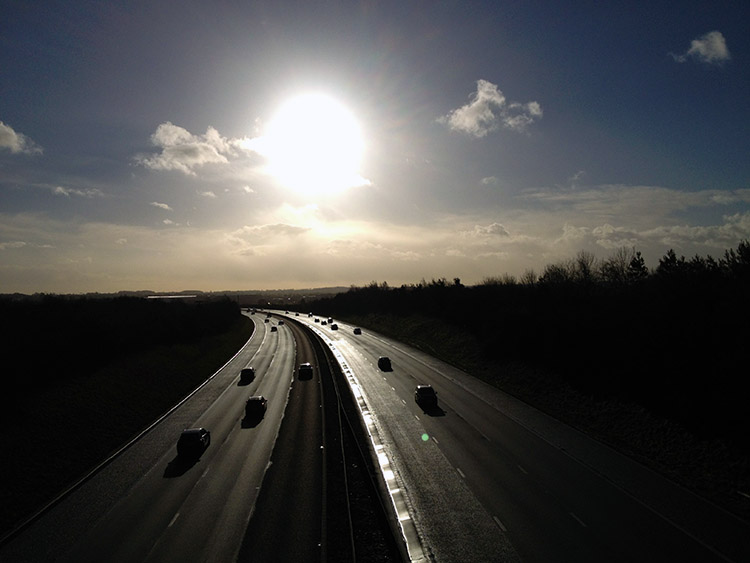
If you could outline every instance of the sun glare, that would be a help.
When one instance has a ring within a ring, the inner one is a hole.
[[[347,188],[368,183],[358,174],[364,146],[359,126],[352,113],[334,99],[320,94],[305,94],[292,99],[283,104],[269,124],[265,136],[270,173],[286,186],[294,191],[314,196],[337,193]]]

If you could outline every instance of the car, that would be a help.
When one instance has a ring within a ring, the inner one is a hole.
[[[331,324],[331,327],[330,325],[331,330],[338,330],[338,325],[334,323],[335,324]]]
[[[299,312],[295,312],[295,317],[298,317],[299,316]]]
[[[432,408],[437,407],[438,400],[437,397],[437,393],[431,385],[417,385],[415,389],[415,402],[423,408]]]
[[[240,382],[245,383],[252,382],[255,378],[255,369],[252,367],[246,367],[241,370],[240,377]]]
[[[385,356],[382,356],[378,358],[378,368],[382,370],[383,371],[391,371],[392,367],[390,358]]]
[[[319,318],[315,318],[314,321],[316,323],[320,322],[319,321]]]
[[[326,325],[327,323],[327,321],[323,320],[321,323],[321,325]]]
[[[279,320],[278,323],[279,326],[284,325],[284,321],[283,320]]]
[[[199,458],[200,456],[210,444],[210,432],[201,426],[194,428],[187,428],[182,431],[177,443],[177,448],[178,456],[182,458]]]
[[[299,365],[298,372],[298,379],[309,379],[313,377],[313,367],[311,363],[307,362],[308,363],[303,363]]]
[[[277,327],[275,326],[271,326],[270,332],[271,330],[271,332],[275,332],[277,331]]]
[[[332,317],[328,317],[327,321],[329,324],[333,323],[333,321]]]
[[[255,395],[248,398],[245,405],[245,414],[246,418],[262,418],[266,412],[267,406],[267,399],[261,395]]]
[[[264,323],[269,323],[269,319],[267,317],[265,320],[264,318]]]
[[[357,327],[353,329],[353,333],[356,335],[360,335],[362,333],[361,328]]]

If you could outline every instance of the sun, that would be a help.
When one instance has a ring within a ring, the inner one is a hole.
[[[348,188],[369,183],[359,173],[364,147],[360,126],[354,116],[344,105],[324,94],[310,93],[295,97],[282,104],[271,120],[265,132],[265,146],[269,164],[269,172],[280,182],[293,191],[313,196],[320,196],[338,193]]]

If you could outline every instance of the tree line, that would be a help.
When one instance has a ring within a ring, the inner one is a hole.
[[[742,240],[736,249],[727,250],[719,259],[698,256],[688,259],[670,249],[652,271],[647,268],[640,252],[632,248],[622,248],[606,259],[598,260],[591,254],[581,251],[574,259],[546,266],[539,275],[529,271],[519,278],[507,275],[486,279],[478,285],[464,286],[459,278],[441,278],[392,288],[385,282],[354,287],[333,297],[305,305],[320,314],[358,318],[375,314],[405,319],[415,315],[437,319],[474,338],[482,358],[476,369],[499,372],[507,362],[526,362],[549,370],[583,393],[592,396],[631,402],[679,422],[698,436],[727,438],[746,447],[750,435],[744,389],[750,308],[750,243]]]

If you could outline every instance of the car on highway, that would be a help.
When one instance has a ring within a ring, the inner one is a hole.
[[[241,370],[240,375],[240,383],[248,383],[252,382],[255,378],[255,369],[252,367],[246,367]]]
[[[277,327],[275,326],[271,326],[271,327],[270,331],[273,332],[277,332]]]
[[[261,395],[256,395],[248,398],[245,405],[245,414],[246,418],[263,418],[267,408],[267,399]]]
[[[437,397],[437,393],[431,385],[423,385],[417,385],[415,389],[415,402],[424,409],[427,408],[433,408],[437,407],[438,400]]]
[[[383,371],[391,371],[392,369],[391,361],[389,357],[385,356],[382,356],[378,358],[378,368]]]
[[[323,320],[321,323],[321,325],[327,325],[327,321]]]
[[[320,322],[319,321],[319,318],[315,318],[314,321],[316,323]]]
[[[278,323],[279,326],[284,325],[284,321],[283,320],[279,320]]]
[[[188,428],[182,431],[177,443],[177,448],[178,456],[182,458],[199,458],[200,456],[210,444],[210,432],[204,428],[200,427]]]
[[[362,333],[361,328],[357,327],[353,329],[353,333],[356,335],[360,335]]]
[[[303,363],[299,365],[298,372],[298,379],[311,379],[313,376],[313,367],[311,363],[307,362],[308,363]]]
[[[332,330],[338,330],[338,326],[335,322],[333,325],[332,323],[330,327],[331,329]]]
[[[269,319],[267,317],[264,321],[264,323],[269,323]]]

